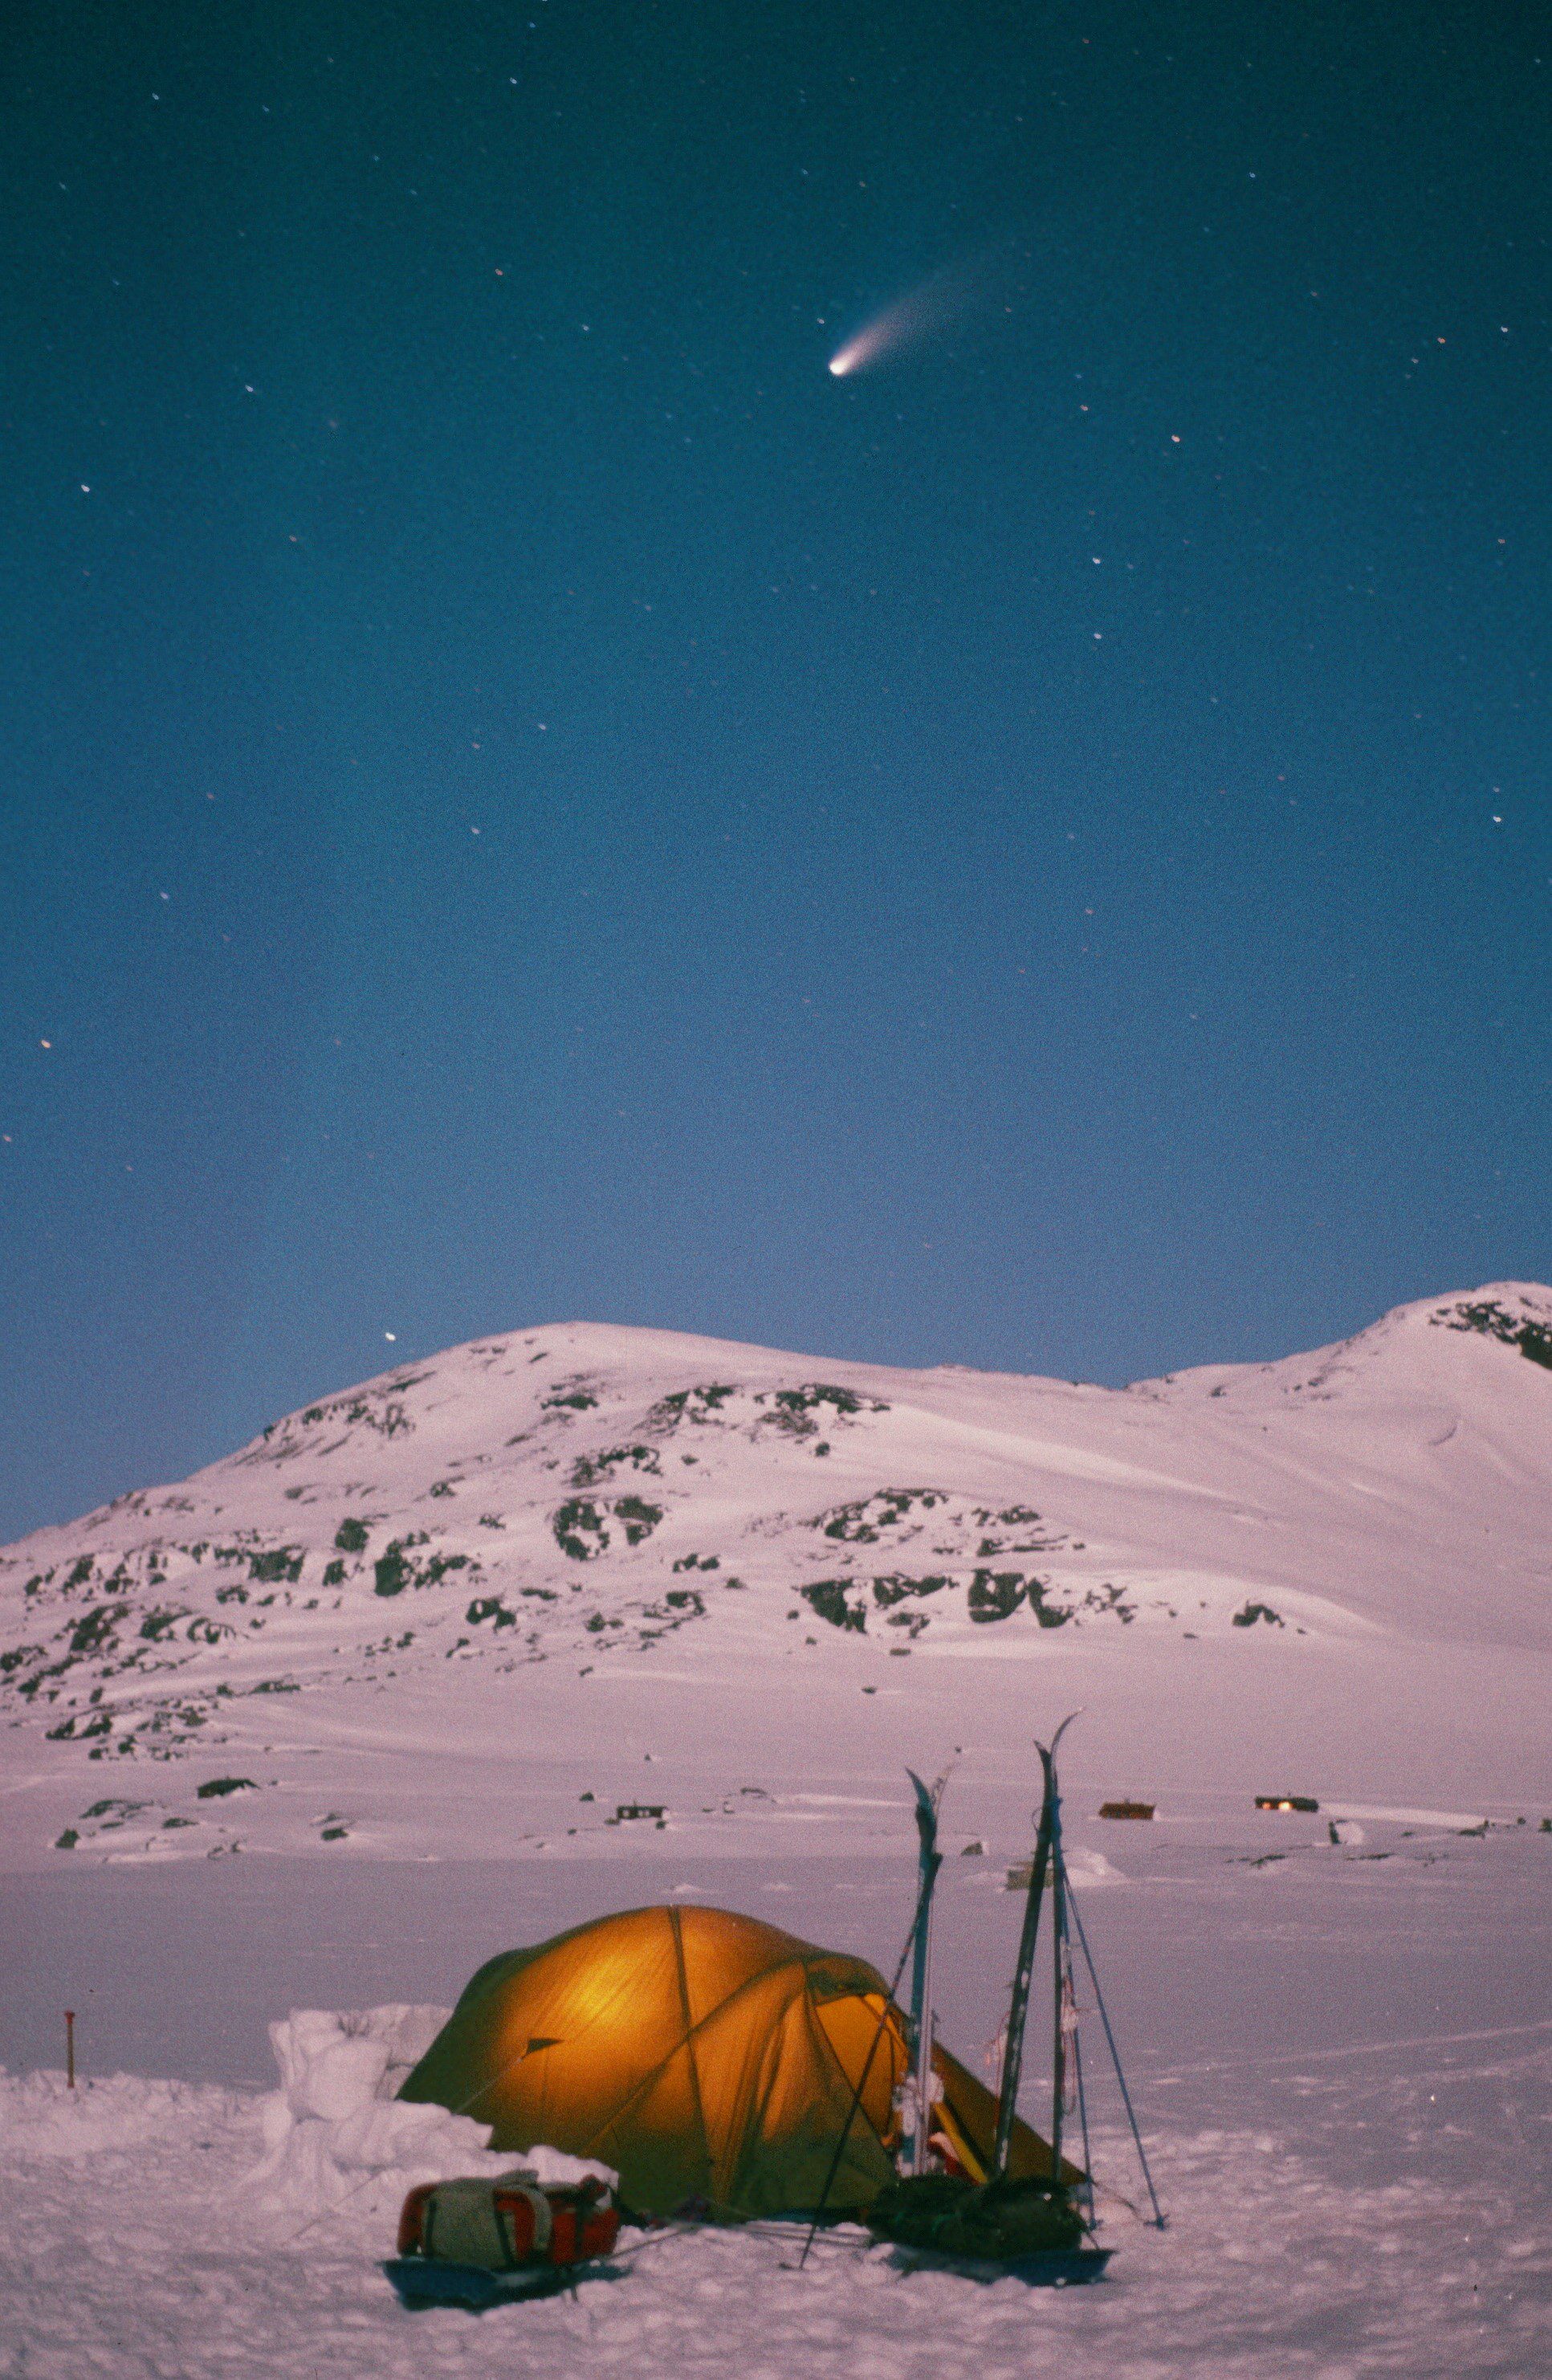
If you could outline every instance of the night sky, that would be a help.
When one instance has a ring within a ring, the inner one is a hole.
[[[214,1458],[284,1409],[448,1342],[542,1318],[644,1323],[893,1363],[954,1362],[1109,1380],[1320,1343],[1410,1297],[1552,1269],[1547,1200],[1552,29],[1542,9],[1325,0],[1295,6],[582,0],[16,5],[5,98],[0,696],[0,1536]],[[866,369],[829,367],[874,325]]]

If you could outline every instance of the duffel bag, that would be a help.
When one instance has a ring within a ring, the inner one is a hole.
[[[406,2196],[400,2216],[397,2252],[400,2257],[417,2255],[501,2272],[539,2265],[562,2266],[609,2254],[617,2238],[621,2219],[607,2185],[593,2177],[573,2186],[543,2188],[530,2170],[521,2168],[491,2180],[464,2178],[420,2185]]]

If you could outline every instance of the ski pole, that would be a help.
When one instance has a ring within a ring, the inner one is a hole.
[[[1074,1898],[1069,1904],[1096,1998],[1096,2001],[1142,2170],[1153,2208],[1156,2228],[1165,2228],[1165,2220],[1153,2181],[1122,2064],[1077,1902]]]
[[[893,2002],[914,1947],[930,1888],[930,1879],[924,1878],[918,1897],[917,1907],[876,2029],[836,2144],[797,2267],[802,2270],[811,2249],[857,2112],[861,2105],[876,2052],[886,2027],[890,2007]]]

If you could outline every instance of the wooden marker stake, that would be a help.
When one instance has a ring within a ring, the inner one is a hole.
[[[74,2033],[75,2011],[67,2010],[66,2013],[67,2041],[67,2087],[73,2091],[76,2087]]]

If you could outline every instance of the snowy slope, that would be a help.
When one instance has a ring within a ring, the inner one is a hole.
[[[0,1699],[8,1858],[29,1864],[64,1847],[170,1855],[238,1841],[489,1848],[489,1766],[524,1765],[536,1791],[529,1839],[606,1852],[601,1822],[632,1797],[714,1836],[757,1748],[770,1772],[759,1795],[809,1824],[867,1803],[856,1784],[947,1740],[1010,1750],[1061,1706],[1089,1705],[1095,1758],[1184,1789],[1246,1782],[1256,1762],[1301,1760],[1333,1791],[1522,1800],[1543,1770],[1552,1553],[1552,1291],[1511,1282],[1398,1309],[1346,1343],[1273,1364],[1199,1369],[1122,1390],[963,1370],[891,1371],[664,1333],[576,1323],[473,1342],[310,1405],[178,1487],[143,1491],[0,1553]],[[782,1765],[806,1795],[770,1784]]]

